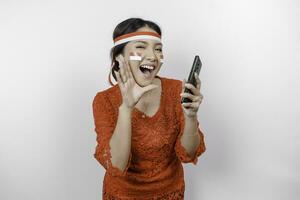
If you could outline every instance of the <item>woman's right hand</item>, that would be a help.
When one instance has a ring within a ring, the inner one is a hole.
[[[129,108],[133,108],[137,103],[143,94],[148,91],[159,87],[155,84],[151,84],[147,86],[143,87],[139,86],[136,82],[134,78],[130,68],[129,63],[125,61],[124,57],[120,54],[116,59],[119,63],[119,66],[120,70],[116,73],[117,79],[122,96],[123,104],[125,105]]]

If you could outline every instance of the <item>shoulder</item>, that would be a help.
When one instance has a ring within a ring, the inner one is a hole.
[[[94,97],[93,101],[93,105],[98,104],[105,104],[103,105],[109,104],[111,106],[117,104],[118,104],[120,96],[120,92],[118,86],[119,85],[115,85],[108,88],[97,92],[95,96]]]
[[[182,90],[182,81],[174,78],[165,77],[161,77],[163,82],[163,90],[165,101],[166,102],[168,102],[168,105],[171,105],[171,102],[173,102],[172,106],[173,106],[179,102],[180,102],[181,97],[180,94]]]
[[[174,78],[164,77],[162,77],[163,80],[165,85],[165,89],[169,90],[169,92],[173,93],[175,92],[176,94],[181,92],[182,86],[182,81]]]

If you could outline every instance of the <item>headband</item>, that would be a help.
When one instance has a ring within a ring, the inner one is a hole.
[[[122,35],[114,39],[114,46],[131,41],[142,39],[150,39],[155,40],[161,42],[161,36],[158,34],[154,32],[151,32],[141,31],[139,32],[135,32]]]

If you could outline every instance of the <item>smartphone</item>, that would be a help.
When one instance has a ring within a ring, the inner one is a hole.
[[[198,75],[198,77],[202,66],[202,63],[198,55],[196,55],[194,59],[194,61],[191,69],[190,72],[187,82],[188,83],[190,83],[193,84],[196,88],[197,84],[196,79],[194,73],[196,72]],[[192,102],[192,100],[186,97],[184,97],[181,99],[181,103],[185,103]],[[185,88],[184,93],[188,93],[193,94],[192,91],[187,88]]]

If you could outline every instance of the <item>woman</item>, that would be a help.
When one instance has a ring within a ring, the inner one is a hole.
[[[97,93],[93,101],[93,111],[95,126],[95,130],[97,134],[97,144],[94,156],[106,170],[103,183],[103,199],[171,199],[184,199],[185,184],[182,163],[192,162],[196,165],[198,158],[205,150],[204,137],[198,126],[197,112],[203,97],[200,92],[200,81],[196,73],[197,87],[179,80],[163,77],[157,75],[162,65],[163,59],[161,36],[161,31],[158,24],[138,18],[130,18],[120,23],[115,29],[113,34],[114,46],[111,51],[112,64],[111,73],[118,84]],[[194,102],[181,104],[181,97],[189,98]],[[190,89],[194,94],[183,93],[185,88]]]

